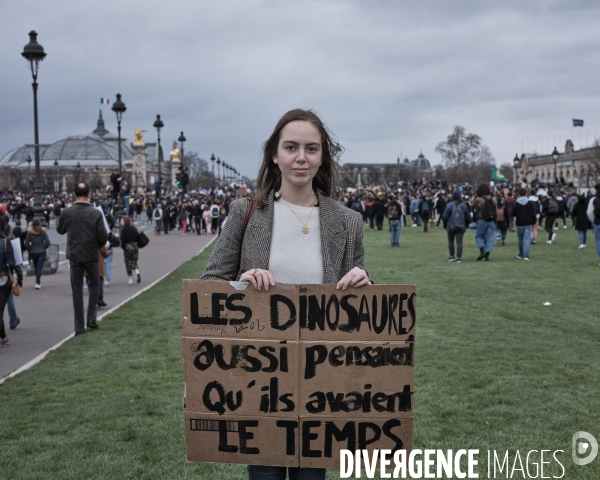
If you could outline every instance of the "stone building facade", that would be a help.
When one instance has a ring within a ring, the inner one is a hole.
[[[550,184],[560,183],[575,188],[580,192],[585,192],[600,180],[600,147],[598,146],[576,150],[572,141],[567,139],[563,153],[557,150],[559,154],[556,162],[551,154],[547,155],[522,154],[516,170],[517,180],[526,183],[535,182],[545,184]]]

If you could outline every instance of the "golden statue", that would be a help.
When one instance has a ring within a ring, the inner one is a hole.
[[[171,160],[174,162],[178,162],[180,161],[179,154],[179,148],[175,147],[170,153],[171,157]]]
[[[135,139],[134,144],[138,145],[143,144],[144,144],[143,137],[143,133],[147,130],[140,130],[134,129]]]

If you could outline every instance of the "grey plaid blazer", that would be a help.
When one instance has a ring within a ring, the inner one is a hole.
[[[241,238],[244,220],[250,204],[249,199],[240,199],[232,202],[227,220],[201,280],[222,280],[226,281],[237,280],[244,272],[255,268],[268,269],[271,245],[274,208],[274,195],[271,191],[268,205],[262,209],[256,209],[248,223],[244,238]],[[363,231],[363,220],[360,214],[335,202],[331,198],[319,195],[319,207],[324,279],[325,284],[337,283],[347,272],[356,267],[366,270],[364,262]]]

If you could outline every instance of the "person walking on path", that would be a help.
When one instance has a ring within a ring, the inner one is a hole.
[[[212,233],[212,215],[209,209],[209,205],[205,205],[204,210],[202,217],[204,220],[207,235]]]
[[[4,322],[4,310],[12,291],[12,275],[9,269],[13,269],[15,264],[14,254],[12,244],[7,238],[4,232],[7,224],[4,218],[0,216],[0,347],[8,346],[9,340],[6,334]]]
[[[371,284],[364,262],[363,233],[363,222],[360,214],[338,203],[331,198],[338,181],[335,159],[339,147],[318,116],[311,111],[296,109],[288,112],[281,118],[263,148],[263,160],[258,177],[255,201],[240,199],[232,202],[227,220],[206,268],[202,276],[202,280],[237,280],[251,283],[256,290],[268,290],[277,282],[299,284],[336,284],[340,290]],[[250,465],[248,471],[250,480],[285,480],[287,467]],[[301,478],[305,480],[325,480],[326,469],[289,467],[290,478]],[[247,228],[244,233],[243,227],[246,222]]]
[[[163,213],[161,206],[157,203],[156,207],[153,211],[152,216],[155,222],[155,227],[154,231],[156,235],[160,235],[161,234],[161,230]]]
[[[135,226],[132,225],[130,219],[127,217],[122,217],[121,222],[122,227],[120,237],[121,246],[123,248],[126,271],[129,278],[128,280],[128,284],[133,284],[132,274],[135,271],[137,278],[137,283],[141,283],[141,277],[138,265],[139,248],[138,239],[139,233]]]
[[[447,232],[449,255],[448,262],[454,262],[461,263],[462,259],[463,245],[463,236],[471,220],[471,215],[467,206],[461,200],[461,193],[456,189],[452,194],[452,201],[446,205],[441,217],[443,225]],[[456,258],[455,255],[455,247],[454,242],[456,239]]]
[[[50,240],[46,231],[46,228],[42,226],[40,220],[36,218],[34,218],[27,228],[27,232],[25,240],[25,246],[28,252],[30,262],[35,271],[36,282],[35,287],[37,290],[41,289],[41,279],[43,267],[46,257],[46,251],[51,244]]]
[[[473,204],[473,209],[477,211],[477,221],[476,242],[481,254],[475,259],[479,261],[485,258],[485,261],[489,261],[489,257],[492,251],[494,243],[494,223],[496,219],[497,210],[495,198],[493,198],[490,186],[486,183],[481,183],[476,192],[477,197]]]
[[[537,220],[538,209],[537,202],[532,201],[527,195],[527,191],[522,187],[518,193],[518,197],[514,204],[512,215],[517,229],[518,245],[518,259],[529,260],[529,254],[532,237],[532,230]]]
[[[74,190],[75,202],[61,213],[57,227],[57,232],[62,235],[67,234],[66,258],[69,260],[71,284],[73,299],[75,331],[76,335],[85,333],[85,327],[97,330],[98,326],[96,321],[98,297],[99,293],[99,251],[106,243],[108,237],[102,214],[99,210],[95,209],[89,201],[89,186],[85,183],[77,183]],[[84,324],[84,310],[83,289],[84,269],[88,274],[87,278],[89,297],[88,301],[87,322]]]

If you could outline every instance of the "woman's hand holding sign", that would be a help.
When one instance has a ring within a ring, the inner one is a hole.
[[[355,267],[347,273],[338,283],[336,288],[338,289],[345,290],[349,287],[357,288],[362,286],[371,284],[371,283],[367,274],[366,271],[358,267]]]
[[[258,269],[252,269],[243,273],[240,277],[240,281],[245,282],[250,282],[258,292],[264,287],[267,292],[270,286],[274,286],[275,282],[272,275],[268,270]]]

